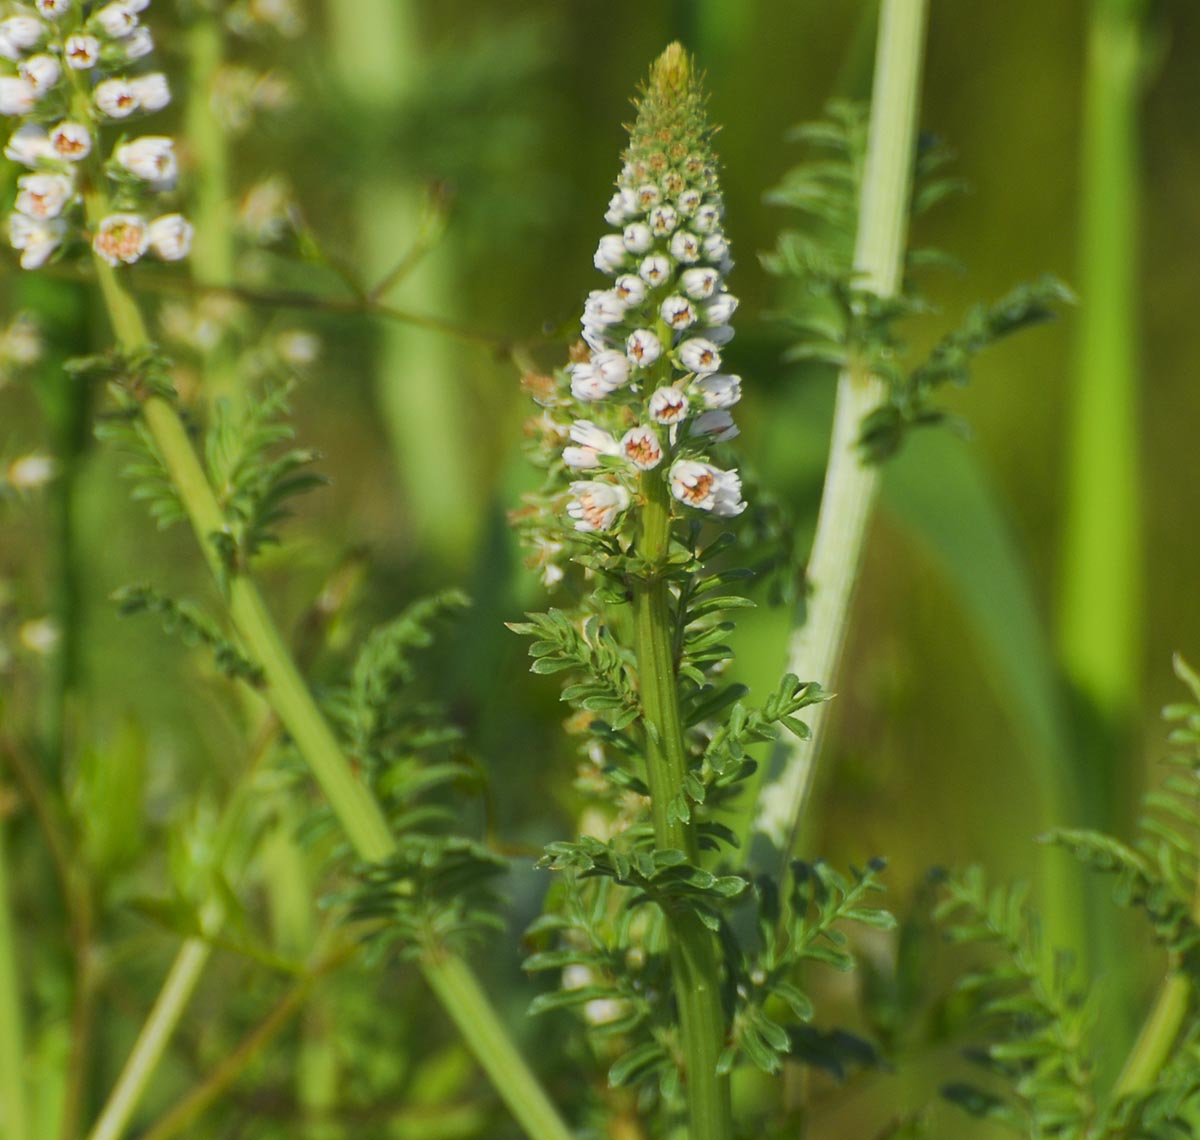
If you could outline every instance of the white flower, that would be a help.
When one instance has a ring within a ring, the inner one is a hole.
[[[20,491],[30,491],[39,489],[51,481],[58,473],[57,465],[53,457],[39,453],[32,453],[16,459],[9,464],[6,473],[6,480],[13,489]]]
[[[700,191],[693,189],[689,189],[682,192],[677,199],[677,206],[680,212],[689,216],[695,213],[701,204],[702,200],[702,195]]]
[[[629,378],[630,362],[623,353],[613,350],[607,350],[593,354],[591,362],[596,377],[613,389],[624,385]]]
[[[686,298],[679,295],[672,295],[663,302],[660,309],[660,314],[664,322],[671,328],[675,330],[682,330],[691,326],[696,321],[696,312],[690,301]]]
[[[724,409],[715,409],[701,413],[689,426],[690,433],[694,436],[708,436],[715,442],[722,442],[735,438],[740,432],[734,421],[731,413]]]
[[[631,189],[618,189],[610,200],[608,210],[603,218],[609,225],[620,226],[638,214],[638,208],[636,194]]]
[[[679,230],[673,236],[669,247],[671,255],[678,261],[687,264],[693,263],[699,259],[701,248],[699,240],[695,235],[685,230]]]
[[[583,319],[584,325],[597,325],[602,327],[620,323],[624,318],[626,306],[613,291],[594,290],[590,292],[585,305]]]
[[[723,291],[714,298],[704,309],[705,320],[710,324],[719,325],[727,324],[738,306],[738,299],[730,293]]]
[[[155,72],[133,78],[128,81],[140,106],[148,112],[160,111],[170,103],[171,97],[167,80],[164,74]]]
[[[148,8],[150,0],[122,0],[122,2],[127,9],[136,14],[140,13]]]
[[[699,393],[707,408],[722,409],[734,406],[741,398],[741,380],[739,376],[727,374],[712,374],[693,382],[693,389]]]
[[[645,283],[637,276],[630,274],[620,276],[615,282],[613,291],[619,300],[628,307],[635,307],[644,301],[646,293]]]
[[[114,153],[115,161],[136,177],[151,184],[157,189],[167,189],[174,185],[179,171],[172,138],[161,136],[144,136],[118,146]]]
[[[34,167],[41,159],[54,157],[51,141],[41,127],[32,123],[27,123],[18,129],[11,137],[4,151],[4,156],[10,160],[29,167]]]
[[[10,242],[13,248],[22,252],[20,264],[23,269],[31,270],[41,268],[62,242],[66,231],[65,222],[60,219],[47,220],[33,219],[15,212],[9,219]]]
[[[727,241],[721,233],[713,233],[704,238],[702,245],[702,251],[705,259],[724,268],[729,265],[729,249]]]
[[[103,81],[96,86],[93,93],[94,101],[101,112],[111,118],[125,118],[139,108],[140,101],[134,87],[127,81],[120,78],[112,78]]]
[[[691,268],[684,271],[680,278],[683,291],[690,297],[697,300],[704,300],[711,297],[720,281],[720,276],[717,271],[711,268]]]
[[[584,324],[581,331],[582,338],[589,348],[594,352],[604,351],[612,346],[614,342],[612,337],[607,334],[607,327],[603,326]]]
[[[25,78],[6,76],[0,78],[0,115],[11,116],[19,116],[29,113],[33,108],[37,99],[37,94],[32,84]]]
[[[105,261],[114,267],[122,263],[131,264],[139,260],[146,251],[149,243],[148,229],[144,218],[138,215],[126,213],[116,213],[103,218],[93,239],[93,250]]]
[[[13,62],[19,61],[21,57],[22,53],[21,49],[6,35],[0,32],[0,57]]]
[[[567,507],[568,516],[576,520],[574,530],[585,533],[611,529],[620,514],[628,507],[630,499],[627,491],[621,485],[589,481],[577,481],[570,484],[572,498]]]
[[[95,36],[80,34],[68,36],[63,51],[64,59],[68,66],[75,70],[85,70],[93,68],[98,61],[101,47],[100,41]]]
[[[569,446],[563,450],[563,460],[570,467],[585,469],[600,466],[600,455],[609,455],[614,456],[620,454],[620,448],[613,435],[587,420],[580,420],[572,424],[570,430],[570,438],[576,446]]]
[[[649,426],[638,426],[627,431],[620,441],[620,451],[623,456],[641,470],[650,470],[659,465],[663,457],[663,450],[657,434]]]
[[[44,17],[50,19],[58,19],[70,9],[72,0],[35,0],[35,5],[39,13]]]
[[[680,460],[671,466],[670,481],[672,494],[680,501],[689,506],[708,511],[719,517],[731,517],[741,513],[746,505],[741,499],[741,483],[737,470],[725,471],[706,463],[689,460]]]
[[[58,626],[52,618],[45,617],[24,622],[18,630],[18,637],[25,648],[44,657],[54,652],[60,641],[60,632]]]
[[[16,211],[31,218],[45,220],[58,217],[73,195],[74,187],[72,179],[62,174],[36,173],[23,175],[18,178],[18,192],[15,203]]]
[[[682,175],[673,170],[669,170],[662,176],[662,185],[664,192],[672,196],[677,196],[683,189],[685,184]]]
[[[49,137],[50,146],[57,156],[72,162],[79,161],[87,157],[93,147],[90,133],[84,125],[76,122],[64,121],[53,128]]]
[[[123,45],[126,59],[131,61],[142,58],[150,54],[154,48],[153,36],[148,28],[144,26],[139,26],[126,38]]]
[[[119,0],[115,0],[95,13],[93,18],[108,36],[116,38],[122,38],[130,34],[138,26],[138,18],[127,4],[123,3]]]
[[[638,329],[633,332],[626,341],[626,351],[628,356],[637,366],[645,368],[653,364],[661,356],[661,344],[655,333],[647,329]]]
[[[679,219],[676,211],[670,204],[664,204],[654,208],[650,213],[648,221],[652,232],[658,236],[665,236],[670,234],[676,229]]]
[[[637,189],[636,194],[636,201],[638,206],[642,211],[646,211],[650,209],[658,203],[660,199],[660,191],[658,187],[652,184],[644,184]]]
[[[37,321],[27,311],[18,314],[9,326],[0,337],[0,359],[21,366],[28,366],[38,362],[43,357],[45,347]]]
[[[714,373],[720,368],[721,359],[717,346],[709,340],[702,338],[695,338],[686,341],[679,347],[679,359],[684,369],[701,374]]]
[[[627,252],[621,236],[609,234],[601,238],[596,252],[594,256],[594,266],[603,273],[617,273],[626,262]]]
[[[189,253],[193,235],[193,228],[181,214],[174,213],[161,216],[151,221],[148,231],[149,246],[156,256],[165,261],[175,261],[183,259]]]
[[[714,204],[706,204],[699,207],[696,211],[692,224],[695,230],[702,234],[709,234],[715,232],[720,225],[721,217],[721,208]]]
[[[313,364],[318,358],[322,347],[320,338],[314,334],[302,329],[290,329],[279,333],[275,340],[276,351],[284,362],[294,367],[302,367]],[[182,221],[179,215],[170,215],[165,218],[160,218],[151,224],[151,244],[154,245],[154,227],[168,218],[178,218]],[[189,243],[191,236],[191,227],[187,226]]]
[[[650,398],[648,406],[650,416],[655,422],[668,425],[679,424],[688,414],[688,399],[679,389],[672,387],[663,387],[656,390]]]
[[[25,50],[34,47],[41,41],[46,30],[45,25],[35,17],[19,15],[0,21],[0,35],[18,48]]]
[[[29,57],[18,66],[18,73],[32,85],[36,94],[39,98],[57,84],[61,76],[61,69],[57,60],[51,55],[42,53]]]
[[[594,367],[589,363],[580,363],[569,366],[571,377],[571,392],[574,398],[582,402],[591,402],[606,398],[615,389],[597,377]]]
[[[669,261],[665,256],[656,254],[648,257],[643,260],[639,268],[639,275],[650,287],[656,287],[666,280],[670,273],[671,266]]]
[[[653,246],[653,233],[645,223],[635,222],[625,227],[623,234],[624,247],[631,253],[638,254],[647,252]]]

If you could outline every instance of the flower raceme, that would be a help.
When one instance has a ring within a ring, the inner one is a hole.
[[[193,229],[180,213],[163,212],[162,198],[174,189],[178,167],[171,138],[124,133],[106,160],[97,152],[102,130],[113,122],[132,126],[139,116],[162,109],[170,103],[170,87],[162,73],[144,70],[144,60],[154,48],[151,33],[140,21],[151,0],[116,0],[98,7],[75,0],[35,0],[32,5],[0,2],[0,115],[18,121],[4,148],[4,157],[30,171],[17,179],[17,194],[6,230],[23,268],[36,270],[84,232],[82,185],[106,186],[108,192],[89,199],[90,240],[95,254],[113,266],[134,263],[148,252],[165,261],[181,260],[189,252]]]
[[[589,471],[589,480],[571,482],[566,512],[577,532],[618,532],[645,499],[649,480],[661,480],[679,506],[724,518],[744,511],[739,475],[710,463],[707,449],[738,434],[730,410],[740,399],[740,378],[723,372],[722,351],[734,334],[729,322],[738,302],[724,285],[732,264],[722,228],[723,207],[700,90],[687,55],[675,44],[656,63],[641,98],[623,166],[604,218],[614,231],[601,237],[594,256],[595,267],[612,279],[609,288],[590,292],[582,315],[582,341],[566,371],[570,393],[527,377],[531,392],[552,414],[538,431],[551,465],[556,456],[569,471]]]

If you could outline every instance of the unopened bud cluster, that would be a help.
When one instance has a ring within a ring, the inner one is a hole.
[[[168,262],[183,258],[189,250],[193,228],[180,214],[162,211],[162,196],[174,189],[178,169],[172,138],[123,132],[106,157],[99,153],[102,130],[111,125],[132,126],[141,115],[160,110],[171,101],[166,76],[148,69],[146,61],[154,47],[151,33],[140,20],[151,0],[116,0],[98,7],[79,0],[35,0],[34,6],[10,5],[0,13],[0,114],[15,122],[3,154],[28,170],[18,178],[14,208],[8,220],[8,235],[24,269],[36,269],[83,232],[82,201],[85,185],[103,186],[111,208],[95,219],[90,241],[97,255],[112,265],[133,263],[149,252]]]
[[[615,231],[602,237],[594,258],[596,267],[613,279],[609,288],[589,294],[582,320],[583,347],[569,367],[571,422],[561,460],[572,470],[589,472],[589,479],[572,481],[567,511],[578,532],[614,531],[635,501],[644,476],[664,479],[675,500],[687,507],[727,518],[745,509],[738,472],[717,467],[709,459],[710,445],[733,438],[738,432],[730,409],[740,400],[740,378],[723,370],[722,351],[734,335],[730,322],[738,301],[724,286],[732,264],[723,230],[723,209],[700,91],[686,54],[675,44],[656,63],[639,108],[625,162],[605,218]]]

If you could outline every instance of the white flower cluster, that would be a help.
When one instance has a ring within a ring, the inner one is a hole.
[[[91,241],[96,254],[112,265],[133,263],[149,252],[166,261],[180,260],[189,252],[193,228],[179,213],[157,213],[158,198],[174,188],[178,167],[172,139],[152,134],[123,140],[103,164],[97,152],[98,133],[105,125],[164,108],[171,100],[165,75],[139,69],[154,47],[150,31],[140,21],[151,0],[115,0],[94,9],[82,0],[34,0],[33,7],[12,4],[0,22],[0,59],[10,65],[0,77],[0,114],[18,121],[4,149],[5,157],[29,170],[18,178],[14,210],[8,220],[8,235],[24,269],[40,268],[77,231],[82,183],[97,183],[100,168],[107,172],[115,209],[96,223]]]
[[[655,175],[643,164],[626,165],[604,218],[619,231],[602,237],[595,255],[595,266],[614,279],[611,288],[590,293],[583,313],[582,330],[590,355],[569,367],[571,394],[590,414],[570,426],[570,444],[562,452],[563,461],[572,469],[608,468],[613,480],[573,481],[568,512],[579,532],[611,530],[631,503],[628,477],[665,465],[671,494],[684,505],[727,518],[745,510],[738,473],[709,464],[704,451],[710,443],[732,439],[738,432],[730,410],[740,399],[740,378],[722,371],[722,349],[734,336],[730,321],[738,300],[725,289],[724,278],[732,264],[722,228],[723,207],[715,179],[705,158],[694,154]],[[615,404],[637,422],[619,437],[594,423]]]

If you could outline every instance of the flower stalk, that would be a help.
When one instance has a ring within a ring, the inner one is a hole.
[[[790,637],[788,672],[817,681],[825,690],[834,691],[880,477],[879,468],[866,459],[859,444],[863,422],[886,398],[886,384],[860,362],[853,362],[839,375],[830,453],[813,548],[807,569],[809,593],[806,616]],[[902,284],[909,215],[928,0],[884,0],[880,17],[866,165],[861,193],[855,259],[862,287],[885,299],[894,296]],[[820,703],[810,711],[810,739],[787,738],[774,761],[773,777],[760,791],[755,831],[786,857],[795,847],[812,787],[830,707]]]
[[[656,846],[684,851],[690,864],[698,862],[698,847],[692,824],[672,815],[668,806],[682,794],[687,767],[679,706],[667,581],[653,572],[663,564],[669,549],[670,503],[663,480],[648,472],[641,478],[645,503],[638,551],[650,569],[646,578],[634,581],[635,649],[648,740],[646,762]],[[729,1076],[718,1073],[717,1064],[728,1034],[720,993],[720,971],[712,934],[692,910],[668,915],[671,969],[679,1015],[691,1137],[695,1140],[729,1140],[733,1135]]]

